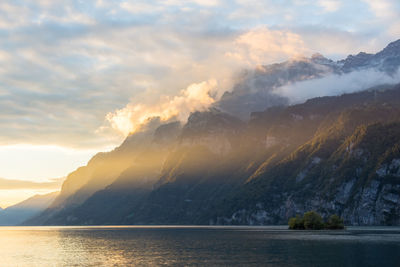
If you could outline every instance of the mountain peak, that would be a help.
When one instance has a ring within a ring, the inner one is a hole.
[[[312,60],[318,59],[317,60],[325,59],[327,58],[322,55],[323,54],[318,53],[314,53],[311,57]]]
[[[376,54],[377,55],[380,57],[399,57],[400,51],[400,38],[399,40],[389,43],[384,49]]]
[[[311,57],[311,62],[322,65],[330,65],[334,63],[333,60],[327,58],[321,54],[319,53],[314,53]]]
[[[364,52],[360,52],[356,55],[348,55],[346,59],[344,60],[348,60],[367,59],[372,56],[374,55],[372,54],[371,54]]]
[[[227,113],[223,112],[217,108],[213,107],[211,108],[210,108],[206,111],[198,111],[194,112],[189,116],[187,124],[185,126],[186,128],[195,126],[218,125],[223,124],[229,122],[235,122],[235,123],[240,121],[239,119]]]
[[[347,72],[353,71],[354,70],[360,68],[370,67],[371,62],[372,58],[373,60],[374,54],[364,53],[366,52],[361,52],[356,55],[348,55],[346,59],[338,61],[339,64],[342,65],[342,71]]]
[[[381,51],[376,54],[375,56],[376,62],[379,62],[381,66],[380,67],[382,70],[389,74],[394,74],[398,71],[400,64],[400,38],[399,40],[392,42],[388,45]]]
[[[394,41],[390,43],[386,46],[387,47],[383,49],[383,51],[388,49],[392,50],[393,49],[400,50],[400,39],[395,41]]]

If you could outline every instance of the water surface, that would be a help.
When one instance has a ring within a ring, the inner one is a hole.
[[[163,266],[266,266],[400,266],[400,227],[368,227],[350,228],[344,231],[296,231],[288,230],[284,227],[204,227],[176,226],[172,227],[109,226],[105,227],[0,227],[0,266]]]

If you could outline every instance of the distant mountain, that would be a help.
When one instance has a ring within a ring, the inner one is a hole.
[[[54,200],[58,194],[58,192],[54,192],[49,194],[41,195],[36,195],[25,200],[15,205],[9,207],[5,209],[0,209],[0,225],[17,225],[32,217],[33,216],[37,215],[45,210]]]
[[[362,52],[356,55],[349,55],[346,59],[335,61],[326,58],[320,54],[315,54],[310,58],[299,58],[276,64],[259,66],[255,69],[245,71],[239,75],[233,89],[229,92],[225,92],[220,100],[214,106],[226,112],[247,120],[252,111],[262,111],[269,107],[287,105],[289,100],[273,92],[275,89],[288,84],[325,77],[333,74],[340,75],[356,71],[369,70],[373,70],[384,73],[388,75],[394,75],[398,71],[400,64],[400,40],[388,44],[386,48],[376,54],[369,54]]]
[[[400,85],[382,85],[360,92],[336,96],[313,98],[301,104],[288,106],[283,98],[270,98],[269,93],[273,87],[297,80],[318,78],[330,73],[340,73],[367,68],[373,68],[391,75],[400,65],[398,40],[375,55],[364,55],[350,56],[343,61],[334,62],[318,54],[309,59],[266,66],[252,73],[254,84],[250,86],[247,73],[230,94],[226,93],[218,103],[208,111],[192,113],[185,125],[178,122],[162,123],[156,119],[149,121],[148,126],[131,135],[117,148],[111,152],[97,154],[87,165],[70,174],[64,183],[60,194],[48,209],[23,224],[58,225],[101,224],[285,224],[290,216],[313,209],[325,216],[336,213],[344,217],[346,223],[354,225],[400,225]],[[248,120],[235,111],[248,111],[255,105],[246,97],[265,89],[267,93],[259,96],[260,111],[252,112]],[[262,103],[270,108],[262,109]]]
[[[81,167],[69,174],[62,187],[60,194],[43,214],[27,224],[33,223],[36,224],[43,224],[51,220],[57,221],[57,224],[65,224],[63,214],[67,216],[67,221],[74,221],[74,217],[66,214],[83,203],[96,192],[100,191],[115,182],[115,187],[123,189],[125,180],[129,184],[136,184],[135,177],[138,179],[140,185],[143,176],[150,176],[145,179],[156,179],[160,173],[161,166],[171,146],[174,146],[177,137],[181,129],[180,122],[172,122],[161,126],[158,120],[149,122],[150,127],[145,128],[133,135],[127,137],[123,143],[112,151],[107,153],[98,153],[88,162],[87,166]],[[61,216],[60,222],[55,217]]]
[[[381,51],[376,54],[369,54],[362,52],[356,55],[349,55],[346,59],[338,61],[336,64],[342,72],[349,72],[362,69],[374,68],[389,74],[394,74],[398,70],[400,63],[400,40],[391,43],[385,48]]]

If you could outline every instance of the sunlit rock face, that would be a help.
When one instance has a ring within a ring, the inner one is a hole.
[[[153,141],[155,144],[164,145],[170,145],[174,143],[177,139],[181,132],[182,126],[180,122],[176,121],[177,122],[173,122],[165,124],[160,125],[155,131],[154,134]]]
[[[238,138],[245,129],[245,124],[237,118],[213,108],[208,111],[192,113],[188,119],[188,121],[183,128],[180,138],[181,145],[185,146],[200,145],[204,146],[214,153],[222,156],[228,154],[236,144]]]
[[[269,136],[267,135],[265,139],[265,143],[264,141],[265,147],[266,149],[270,148],[280,143],[281,143],[278,137],[273,136]]]

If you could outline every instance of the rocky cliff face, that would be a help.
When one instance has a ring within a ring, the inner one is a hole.
[[[326,216],[333,213],[337,213],[344,217],[346,223],[352,225],[399,225],[400,221],[399,210],[400,191],[399,166],[400,122],[384,123],[382,118],[382,122],[372,122],[367,126],[363,126],[356,128],[351,136],[340,135],[332,140],[312,140],[304,146],[300,147],[294,154],[270,168],[259,172],[235,199],[231,199],[227,202],[247,204],[233,208],[229,216],[218,216],[215,222],[219,224],[268,224],[285,223],[289,217],[311,210],[316,210]],[[397,109],[396,116],[400,115]]]

